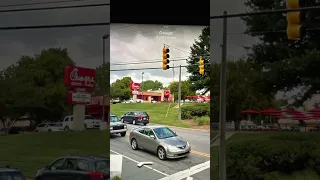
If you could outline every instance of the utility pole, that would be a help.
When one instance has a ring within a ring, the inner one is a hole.
[[[227,180],[226,175],[226,123],[226,67],[227,47],[227,11],[224,11],[223,16],[224,14],[223,21],[223,25],[222,46],[222,54],[220,76],[220,105],[219,110],[220,108],[219,127],[220,134],[219,159],[219,180]]]
[[[106,68],[105,53],[105,48],[106,50],[105,43],[106,39],[109,38],[109,35],[107,34],[102,37],[103,43],[103,69],[102,67],[103,71],[103,76],[102,80],[103,78],[102,84],[103,88],[102,101],[102,121],[106,120],[105,119],[105,99],[107,88],[105,84],[106,81],[108,81],[104,78],[106,78],[105,73],[106,73],[106,69],[104,68]]]
[[[143,90],[141,86],[141,88],[142,100],[143,103],[144,99],[143,94]],[[143,80],[143,78],[144,72],[142,72],[142,79],[141,84],[142,86]]]
[[[181,120],[181,64],[179,67],[179,77],[178,92],[178,120]]]

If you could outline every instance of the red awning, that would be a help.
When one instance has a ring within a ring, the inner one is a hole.
[[[266,108],[268,109],[265,109],[259,112],[266,115],[280,115],[281,113],[281,111],[276,109],[270,108]]]
[[[303,113],[294,109],[285,109],[287,110],[283,110],[281,111],[292,115],[302,114]]]
[[[256,110],[250,109],[245,110],[241,111],[241,113],[246,114],[258,114],[260,113]]]
[[[297,115],[293,117],[292,118],[292,119],[297,120],[308,120],[311,118],[307,116],[306,116],[302,114],[301,115]]]

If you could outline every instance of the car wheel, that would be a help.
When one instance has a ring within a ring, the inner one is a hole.
[[[126,132],[121,132],[123,133],[120,133],[123,138],[126,134]]]
[[[157,151],[157,154],[160,160],[165,160],[166,158],[166,152],[164,148],[163,147],[159,147]]]
[[[68,126],[67,125],[64,129],[64,131],[69,131],[70,130]]]
[[[49,129],[48,128],[48,132],[51,132],[53,130]]]
[[[87,126],[88,125],[84,124],[84,129],[87,130]]]
[[[144,123],[145,127],[147,124],[148,123]]]
[[[136,120],[134,120],[133,119],[132,124],[136,125]]]
[[[138,144],[136,140],[134,139],[132,139],[131,142],[131,146],[133,150],[137,150],[138,148]]]

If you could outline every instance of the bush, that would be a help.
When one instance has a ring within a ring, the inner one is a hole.
[[[206,125],[210,125],[210,117],[208,116],[205,116],[201,117],[196,117],[194,118],[196,123],[197,123],[198,126]]]
[[[210,104],[193,104],[195,105],[190,105],[182,106],[181,109],[181,115],[182,119],[192,119],[194,117],[210,116]]]
[[[299,171],[311,167],[316,170],[318,167],[320,171],[320,155],[316,143],[311,141],[307,141],[303,138],[298,139],[284,135],[283,138],[277,135],[275,136],[263,141],[255,140],[233,143],[230,144],[227,149],[227,165],[228,179],[233,180],[249,180],[254,179],[261,180],[273,178],[273,172],[277,172],[290,174],[295,171]]]

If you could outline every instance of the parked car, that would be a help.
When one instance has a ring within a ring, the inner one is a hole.
[[[100,126],[101,120],[97,119],[96,120],[93,116],[89,115],[85,115],[84,120],[84,128],[87,129],[93,129],[100,128]],[[63,119],[62,124],[62,126],[65,131],[72,130],[73,128],[73,116],[67,116]]]
[[[37,132],[42,132],[59,131],[63,130],[62,124],[54,123],[42,123],[38,125],[35,130]]]
[[[110,134],[117,134],[119,133],[122,137],[126,135],[127,127],[125,124],[120,121],[116,115],[110,115]]]
[[[171,159],[185,157],[190,153],[191,147],[188,142],[167,127],[163,126],[144,126],[146,127],[141,127],[131,130],[129,137],[129,141],[133,150],[136,150],[140,148],[157,154],[157,155],[160,160],[164,160],[167,158]]]
[[[36,175],[36,180],[43,180],[64,179],[70,179],[93,180],[110,180],[110,163],[108,159],[104,157],[94,156],[64,156],[66,157],[61,157],[56,160],[51,164],[39,170]]]
[[[149,124],[150,117],[146,112],[142,111],[131,111],[126,113],[120,118],[121,122],[125,123],[127,122],[135,125],[138,124],[142,124],[146,125]]]
[[[23,173],[16,169],[6,165],[4,166],[0,165],[0,180],[26,180],[26,178],[23,174]]]

